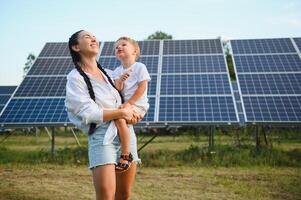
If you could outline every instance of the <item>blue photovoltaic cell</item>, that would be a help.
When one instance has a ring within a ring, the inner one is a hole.
[[[211,94],[214,95],[222,95],[227,94],[231,95],[231,91],[229,82],[227,74],[204,74],[186,75],[180,74],[178,75],[162,75],[161,80],[161,95],[198,95],[196,94],[207,95]]]
[[[138,60],[138,62],[140,62],[146,65],[147,68],[149,73],[151,74],[153,73],[157,73],[158,69],[158,61],[159,57],[157,56],[149,56],[147,57],[140,57]],[[113,70],[117,67],[121,65],[120,61],[119,61],[114,57],[100,57],[99,59],[99,63],[100,63],[102,67],[107,68],[111,70]]]
[[[159,51],[160,41],[158,40],[151,40],[149,41],[138,41],[138,42],[140,49],[141,53],[139,54],[144,55],[159,55]]]
[[[296,51],[290,39],[288,38],[280,38],[278,39],[259,39],[239,40],[232,40],[231,43],[233,54],[254,54],[261,53],[265,54],[272,53],[292,53],[296,52]]]
[[[42,123],[40,124],[47,123],[65,123],[69,122],[67,118],[67,114],[65,110],[64,103],[64,98],[49,98],[47,99],[12,99],[4,111],[0,118],[0,122],[8,124],[12,123],[15,124],[22,123],[20,124],[33,123]]]
[[[150,106],[148,111],[142,120],[142,122],[153,122],[154,120],[155,104],[155,97],[149,97],[149,106]]]
[[[238,79],[239,77],[240,83],[241,91],[243,95],[261,94],[265,95],[274,94],[287,94],[285,95],[294,94],[301,94],[301,73],[297,74],[238,74]]]
[[[300,52],[301,52],[301,38],[293,38],[295,43],[296,43],[297,46]]]
[[[101,48],[101,52],[100,56],[115,56],[114,43],[116,42],[104,42],[104,45],[102,49]]]
[[[157,75],[150,75],[151,77],[151,79],[148,83],[148,93],[146,94],[151,95],[156,95],[157,78]]]
[[[178,54],[176,55],[182,54],[180,55],[187,54],[223,54],[221,43],[219,39],[213,39],[211,40],[164,40],[163,51],[163,55],[171,55]]]
[[[73,68],[74,70],[74,65],[71,58],[45,58],[43,59],[39,58],[38,57],[34,64],[29,71],[27,75],[65,75],[69,73]]]
[[[301,60],[296,51],[290,38],[283,38],[281,39],[269,39],[247,40],[237,40],[231,41],[231,44],[234,55],[233,56],[242,97],[245,113],[247,117],[247,122],[274,122],[281,123],[298,122],[301,118],[300,106],[301,90]],[[249,54],[247,55],[238,55],[240,54]]]
[[[2,110],[8,101],[15,90],[16,88],[16,86],[0,86],[0,114]]]
[[[11,95],[14,91],[16,88],[16,86],[0,86],[0,95]]]
[[[8,101],[10,99],[11,95],[0,95],[0,105],[4,106]],[[0,111],[1,113],[1,108]]]
[[[61,97],[66,95],[65,86],[66,88],[66,77],[31,77],[27,76],[23,81],[16,92],[14,96],[15,97],[34,97],[47,96],[54,97],[52,96],[57,96]]]
[[[247,55],[249,56],[234,55],[234,57],[236,68],[238,73],[251,72],[292,72],[301,71],[301,60],[297,54],[289,54],[285,55]]]
[[[224,96],[216,97],[218,96],[206,97],[200,97],[196,96],[194,97],[161,97],[160,100],[159,117],[159,121],[166,122],[198,122],[196,121],[209,123],[212,122],[232,122],[237,121],[232,97],[228,96]]]
[[[245,96],[247,97],[243,97],[244,101],[244,104],[248,121],[276,122],[294,122],[301,121],[301,96],[267,96],[249,97]]]
[[[57,42],[53,43],[46,43],[46,44],[42,50],[39,56],[40,57],[63,57],[70,56],[68,45],[67,43]]]
[[[114,57],[100,57],[99,60],[100,65],[104,68],[112,70],[117,69],[115,68],[121,65],[119,64],[121,64],[119,60],[118,60]]]
[[[140,47],[141,55],[157,55],[159,54],[159,50],[160,42],[159,40],[157,40],[152,41],[138,41],[139,47]],[[101,51],[101,56],[115,56],[115,52],[114,45],[115,42],[105,42],[103,47]]]
[[[224,56],[222,55],[212,55],[208,56],[163,56],[162,71],[162,73],[203,73],[210,72],[227,72],[225,62]]]

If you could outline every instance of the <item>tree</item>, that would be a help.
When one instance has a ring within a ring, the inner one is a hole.
[[[147,39],[149,40],[156,39],[172,39],[172,35],[170,35],[161,31],[156,31],[156,32],[150,35],[150,37],[149,35]]]
[[[24,77],[26,75],[28,71],[31,67],[32,66],[34,61],[35,61],[36,57],[33,53],[30,53],[27,58],[27,62],[25,63],[25,67],[23,69],[24,73]]]

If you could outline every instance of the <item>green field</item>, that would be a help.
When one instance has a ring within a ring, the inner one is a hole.
[[[215,137],[215,148],[208,152],[208,138],[205,134],[183,133],[159,136],[149,145],[140,152],[143,163],[138,170],[136,182],[133,191],[132,199],[138,200],[165,199],[175,200],[186,199],[293,199],[301,199],[301,138],[298,131],[293,133],[276,132],[269,135],[269,141],[273,142],[256,150],[254,139],[250,134],[241,134],[239,144],[236,136],[232,134],[222,134],[218,131]],[[82,147],[78,147],[76,142],[71,133],[65,133],[60,130],[56,137],[56,152],[53,158],[50,152],[51,142],[47,134],[42,132],[37,137],[34,133],[26,134],[19,132],[15,133],[0,144],[0,200],[27,200],[94,199],[94,191],[91,174],[87,167],[86,135],[78,134]],[[152,136],[138,135],[139,147]],[[5,135],[0,135],[0,142],[4,139]]]

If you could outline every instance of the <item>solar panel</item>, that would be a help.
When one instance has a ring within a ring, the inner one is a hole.
[[[41,126],[54,125],[64,125],[70,123],[67,117],[67,114],[64,107],[66,76],[69,71],[74,68],[68,49],[67,43],[47,43],[42,50],[39,56],[36,60],[24,79],[18,88],[2,113],[0,119],[1,124],[4,124],[8,126],[18,125],[19,126],[37,125]]]
[[[184,122],[191,123],[195,122],[207,124],[216,123],[234,123],[238,122],[236,110],[230,84],[230,78],[227,69],[221,42],[218,38],[213,40],[165,40],[163,43],[163,51],[162,64],[160,77],[160,95],[158,115],[158,121],[167,122]]]
[[[2,110],[8,101],[15,90],[16,88],[16,86],[0,86],[0,114]]]
[[[301,38],[293,38],[293,39],[296,44],[298,48],[299,52],[301,52]]]
[[[288,38],[281,38],[277,39],[258,39],[238,40],[232,40],[231,43],[233,54],[259,54],[280,53],[295,53],[296,51],[290,39]]]
[[[59,124],[66,123],[69,121],[67,117],[67,113],[65,112],[64,103],[64,98],[39,98],[37,99],[31,98],[27,99],[12,99],[6,108],[4,113],[1,115],[1,119],[8,124],[12,123],[15,124],[47,124],[52,123]]]
[[[200,55],[186,55],[182,56],[163,56],[162,73],[196,73],[217,72],[222,72],[227,73],[225,65],[224,56],[222,55],[212,55],[208,56]]]
[[[74,68],[74,65],[71,58],[59,58],[61,59],[55,58],[37,58],[35,62],[29,71],[27,75],[65,75]]]
[[[141,123],[178,123],[229,124],[238,122],[238,116],[229,77],[221,42],[218,38],[211,40],[162,40],[138,41],[141,49],[141,54],[138,61],[146,64],[152,79],[149,84],[148,93],[150,108]],[[69,123],[64,107],[66,76],[69,71],[74,68],[72,61],[69,54],[67,43],[47,43],[12,98],[10,100],[0,118],[1,124],[16,125],[35,125],[39,126],[56,125],[64,125]],[[115,59],[114,52],[114,42],[102,42],[99,61],[103,67],[112,70],[121,64]]]
[[[187,75],[183,74],[171,75],[167,75],[163,74],[161,78],[161,95],[218,95],[231,94],[231,91],[227,74],[191,74]]]
[[[159,121],[182,122],[197,122],[201,123],[220,122],[227,122],[236,121],[236,113],[234,107],[233,100],[231,96],[213,96],[209,97],[195,96],[189,97],[191,96],[181,97],[174,96],[172,97],[160,97],[160,109]]]
[[[276,74],[268,73],[270,74],[264,73],[266,74],[238,74],[238,77],[240,81],[240,85],[242,93],[248,95],[259,94],[257,95],[280,94],[278,95],[286,94],[284,95],[291,94],[297,94],[295,95],[301,94],[301,73],[299,74]]]
[[[288,123],[299,122],[300,124],[301,118],[301,96],[247,96],[243,96],[244,104],[248,119],[248,121],[256,121],[279,122],[290,122]]]
[[[66,76],[61,76],[51,77],[47,76],[43,77],[35,77],[27,76],[22,82],[15,94],[14,97],[44,97],[46,96],[51,97],[55,97],[59,96],[60,97],[65,96],[66,91],[65,90],[66,83],[67,81]]]
[[[67,43],[58,42],[54,42],[52,43],[46,43],[46,44],[42,50],[39,56],[40,57],[69,57],[70,55],[68,45]]]
[[[301,121],[300,99],[301,97],[301,60],[293,43],[293,40],[288,38],[281,38],[279,39],[267,39],[245,40],[232,40],[231,45],[233,52],[233,57],[236,73],[236,75],[239,85],[246,118],[246,122],[251,123],[293,123]]]
[[[242,55],[234,54],[234,58],[236,66],[237,71],[240,73],[245,73],[249,72],[253,73],[258,72],[292,72],[301,71],[301,61],[298,55],[296,54],[289,54],[259,55]]]
[[[222,51],[220,40],[218,39],[213,39],[211,40],[164,40],[163,50],[163,54],[165,55],[167,54],[171,55],[196,54],[223,54],[223,49]]]
[[[151,96],[150,98],[149,96],[149,104],[150,106],[148,111],[142,120],[142,122],[152,122],[154,121],[155,109],[155,97]]]

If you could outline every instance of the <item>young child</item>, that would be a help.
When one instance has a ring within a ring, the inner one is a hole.
[[[125,102],[121,107],[134,106],[136,112],[143,118],[149,107],[147,95],[147,91],[148,83],[151,79],[146,67],[143,63],[136,62],[140,55],[140,49],[138,43],[134,40],[128,37],[120,37],[115,43],[115,53],[116,57],[122,64],[114,70],[113,75],[113,79],[115,83],[116,88],[121,92],[124,98]],[[117,171],[121,171],[127,169],[130,163],[126,158],[131,155],[129,151],[130,145],[130,135],[128,127],[125,120],[115,120],[121,144],[121,155],[120,160],[116,168]]]

